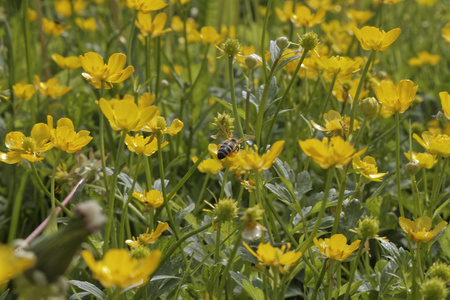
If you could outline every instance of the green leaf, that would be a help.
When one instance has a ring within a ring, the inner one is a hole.
[[[5,290],[0,296],[0,300],[5,300],[9,292],[9,289]]]
[[[86,281],[70,280],[69,279],[69,283],[79,288],[84,291],[88,292],[89,293],[98,299],[104,300],[105,298],[106,300],[106,295],[100,289],[94,285]]]
[[[251,298],[255,300],[264,299],[264,294],[262,290],[254,286],[253,285],[246,276],[239,272],[236,272],[230,271],[230,276],[234,279],[236,283],[244,289]]]
[[[439,239],[438,240],[442,250],[446,257],[450,257],[450,226],[448,226],[443,232]]]
[[[223,106],[229,109],[230,110],[232,110],[232,105],[226,101],[218,98],[213,98],[214,100]],[[245,111],[242,109],[238,108],[238,113],[241,118],[245,120]]]

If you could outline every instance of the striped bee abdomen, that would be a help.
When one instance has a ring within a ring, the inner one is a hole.
[[[218,159],[223,159],[228,156],[231,152],[233,152],[235,148],[235,144],[229,141],[226,141],[222,143],[219,148],[217,154]]]

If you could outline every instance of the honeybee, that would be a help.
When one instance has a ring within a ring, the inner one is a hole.
[[[240,139],[238,139],[231,135],[230,137],[226,139],[223,143],[218,146],[217,158],[220,160],[225,158],[228,156],[232,157],[233,156],[238,152],[240,148],[240,144],[248,140],[253,139],[253,136],[247,135]]]

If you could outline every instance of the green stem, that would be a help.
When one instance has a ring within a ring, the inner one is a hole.
[[[333,77],[332,81],[330,85],[326,100],[325,99],[324,105],[321,111],[319,116],[319,120],[321,120],[326,110],[328,104],[331,98],[331,97],[336,80],[338,76],[339,72],[336,72]]]
[[[326,271],[326,267],[328,263],[329,259],[326,259],[323,264],[319,277],[314,288],[312,296],[310,299],[318,299],[318,297],[317,297],[319,289],[322,284],[324,280],[323,280],[325,276]]]
[[[439,173],[440,173],[438,178],[437,179],[438,183],[437,181],[436,188],[435,187],[434,192],[432,191],[431,205],[430,210],[430,214],[431,216],[435,208],[438,203],[439,199],[438,194],[439,196],[439,192],[441,189],[441,187],[443,180],[444,179],[446,170],[449,159],[448,158],[444,158],[442,169]],[[435,186],[433,181],[433,187]],[[437,171],[436,169],[436,173],[438,173]]]
[[[422,213],[421,204],[419,190],[416,182],[415,175],[411,175],[411,180],[413,195],[416,205],[415,210],[415,214],[417,218],[422,216]]]
[[[55,212],[55,177],[57,166],[60,160],[62,151],[60,150],[62,149],[58,149],[57,152],[56,157],[52,171],[51,180],[51,214],[54,214]]]
[[[103,177],[103,180],[107,194],[109,192],[108,185],[106,169],[105,147],[104,138],[104,116],[101,110],[99,105],[97,105],[97,108],[99,116],[100,124],[99,123],[100,137],[100,149],[101,161]],[[99,100],[104,97],[104,92],[105,82],[103,81],[102,80]]]
[[[204,193],[206,189],[206,187],[210,177],[210,175],[211,174],[207,173],[203,184],[197,200],[194,212],[194,215],[199,212],[199,211],[202,206],[202,202]]]
[[[16,237],[17,230],[21,211],[21,207],[23,199],[23,197],[29,173],[25,172],[26,173],[22,176],[20,184],[16,195],[14,200],[11,221],[9,229],[8,240],[8,244],[10,244]]]
[[[399,115],[398,111],[395,115],[396,129],[396,168],[397,188],[398,199],[399,205],[400,214],[403,218],[404,216],[404,212],[401,192],[401,184],[400,179],[401,181],[400,174],[400,126],[399,119]]]
[[[427,207],[430,203],[430,201],[428,192],[428,188],[427,175],[426,168],[422,168],[422,179],[424,183],[423,192],[424,190],[425,197],[425,201]]]
[[[146,81],[148,85],[149,90],[151,90],[151,40],[150,36],[148,36],[146,37],[146,41],[145,48],[146,46],[145,53],[145,59],[146,65],[145,63],[146,69]],[[157,99],[155,95],[155,100]]]
[[[145,171],[147,183],[147,189],[148,191],[153,188],[152,187],[153,183],[152,182],[152,175],[150,165],[150,157],[146,157],[145,160]]]
[[[230,88],[231,98],[233,110],[234,117],[237,124],[237,128],[241,137],[243,137],[244,133],[241,124],[240,117],[238,113],[237,102],[236,104],[235,87],[234,82],[233,63],[234,57],[229,57],[228,60],[228,68],[229,74]]]
[[[221,226],[220,222],[218,222],[216,228],[216,240],[215,251],[214,262],[216,266],[220,261],[220,242],[221,230]]]
[[[200,78],[202,74],[202,71],[206,65],[207,61],[208,52],[210,47],[209,43],[206,47],[203,60],[199,71],[194,81],[190,87],[189,93],[189,97],[191,97],[193,91]]]
[[[227,167],[224,172],[223,177],[221,189],[219,199],[222,199],[224,195],[224,191],[226,183],[227,175],[228,175],[229,167]]]
[[[127,48],[127,61],[128,65],[132,65],[131,54],[132,50],[132,46],[134,38],[135,29],[136,27],[135,22],[137,18],[138,11],[134,11],[133,21],[132,21],[131,25],[129,38]],[[133,74],[132,77],[133,78],[134,78]]]
[[[155,100],[158,99],[159,99],[159,87],[160,83],[161,63],[161,37],[157,37],[156,40],[156,50],[155,61],[156,73],[155,94]]]
[[[346,294],[345,292],[344,300],[347,300],[350,294],[351,286],[354,280],[354,278],[357,266],[360,259],[360,257],[365,247],[365,239],[362,239],[355,259],[352,263],[351,269],[350,272],[350,276],[347,285]]]
[[[192,75],[190,59],[188,46],[187,31],[187,7],[184,11],[183,16],[183,20],[184,24],[183,28],[184,46],[184,53],[185,55],[188,72],[189,83],[192,83]]]
[[[345,189],[348,177],[347,176],[347,171],[349,167],[349,165],[347,165],[344,170],[343,177],[340,185],[339,192],[338,200],[335,213],[335,217],[332,230],[332,235],[337,233],[339,222],[340,216],[342,209],[345,191]]]
[[[263,27],[261,39],[261,54],[262,62],[263,66],[262,67],[264,72],[265,84],[270,84],[271,79],[267,76],[266,62],[265,57],[265,41],[268,22],[268,21],[273,0],[269,0],[266,8],[266,12]]]

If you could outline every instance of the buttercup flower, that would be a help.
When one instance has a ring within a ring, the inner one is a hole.
[[[273,144],[271,148],[264,153],[264,154],[260,156],[257,151],[257,147],[253,148],[246,147],[246,149],[240,151],[236,156],[238,161],[241,168],[248,171],[256,171],[261,173],[265,170],[269,169],[273,164],[275,160],[281,153],[284,145],[284,141],[278,141]]]
[[[284,1],[284,2],[282,11],[280,8],[276,7],[275,8],[275,12],[281,22],[287,22],[291,20],[293,18],[294,14],[293,9],[294,11],[294,4],[292,0],[291,0]]]
[[[72,14],[72,8],[71,1],[69,0],[58,0],[54,1],[54,6],[57,13],[65,17],[70,17]],[[75,12],[79,12],[83,11],[88,4],[85,0],[74,0],[73,3],[73,7]]]
[[[93,85],[97,88],[101,88],[102,81],[112,83],[118,83],[122,82],[128,78],[134,71],[133,66],[129,66],[124,69],[123,68],[126,62],[126,56],[120,53],[116,53],[111,56],[108,61],[108,64],[104,64],[103,58],[97,53],[93,52],[87,52],[84,56],[80,55],[80,59],[82,67],[86,72],[81,74]],[[105,84],[104,88],[108,89],[110,87]]]
[[[239,167],[239,160],[236,155],[229,155],[223,159],[219,160],[217,156],[218,149],[220,145],[213,144],[209,144],[208,146],[208,150],[213,159],[220,161],[224,167],[232,169],[235,169]]]
[[[26,84],[26,83],[22,81],[17,83],[13,86],[13,88],[14,94],[18,97],[23,100],[29,100],[32,98],[36,91],[35,86],[32,84]]]
[[[339,168],[346,165],[351,161],[354,156],[360,156],[366,151],[367,147],[355,153],[356,150],[352,146],[349,141],[344,141],[340,136],[331,137],[331,139],[325,138],[321,141],[314,139],[308,139],[304,141],[299,141],[300,146],[307,156],[309,156],[318,164],[324,169],[327,169],[332,166]]]
[[[140,12],[145,13],[149,13],[153,11],[159,10],[167,6],[168,5],[161,0],[126,0],[126,4],[129,8],[140,11]]]
[[[345,117],[347,116],[342,117],[338,111],[331,110],[323,115],[325,123],[325,127],[320,126],[312,120],[311,121],[312,126],[318,130],[326,132],[330,136],[339,136],[343,137],[349,133],[350,117]],[[360,126],[361,122],[355,119],[354,124],[354,129],[357,130]]]
[[[152,38],[164,35],[167,32],[173,30],[169,28],[168,29],[164,29],[167,19],[167,13],[161,13],[157,14],[153,20],[151,14],[149,13],[146,14],[139,12],[135,24],[140,30],[143,36],[149,36]]]
[[[157,139],[150,136],[147,137],[137,134],[133,137],[127,134],[125,138],[125,143],[130,151],[135,153],[139,155],[139,154],[143,154],[147,156],[150,156],[155,153],[158,149]],[[166,141],[161,144],[161,148],[165,147],[169,143]]]
[[[423,52],[418,53],[417,57],[412,58],[408,60],[408,64],[412,66],[417,66],[415,67],[426,65],[434,66],[435,65],[441,60],[441,56],[439,55],[433,55],[426,51],[421,51]]]
[[[63,69],[68,69],[75,70],[81,67],[81,63],[79,57],[75,56],[64,57],[58,54],[54,54],[53,53],[52,58],[59,67]]]
[[[56,78],[52,78],[50,79],[46,82],[41,82],[39,77],[35,74],[35,84],[38,88],[39,91],[41,95],[50,97],[54,99],[55,99],[64,95],[69,92],[72,88],[63,85],[59,85],[58,83],[58,79]]]
[[[392,29],[386,33],[386,32],[375,27],[370,26],[366,26],[359,30],[356,26],[352,26],[353,31],[356,37],[361,44],[361,46],[364,50],[368,50],[383,51],[387,50],[392,43],[397,39],[401,32],[401,28]]]
[[[35,21],[37,18],[37,12],[34,10],[30,8],[28,8],[28,19],[30,23]]]
[[[164,204],[164,201],[162,193],[157,190],[151,190],[146,193],[145,194],[145,190],[143,193],[136,191],[133,192],[133,197],[134,197],[143,203],[148,206],[151,206],[157,208]]]
[[[100,108],[105,116],[108,120],[113,130],[139,131],[148,122],[158,113],[157,106],[149,106],[139,110],[138,106],[133,102],[135,101],[121,100],[116,102],[106,101],[103,97],[99,101]]]
[[[172,136],[176,134],[181,131],[184,125],[183,122],[178,119],[173,120],[172,124],[168,127],[167,128],[167,123],[164,117],[159,116],[159,113],[158,115],[153,117],[142,129],[143,131],[164,134],[168,134]]]
[[[45,18],[42,18],[42,23],[43,29],[46,34],[54,36],[58,36],[60,35],[69,28],[71,27],[69,26],[65,26],[61,23],[52,21]]]
[[[417,134],[413,134],[413,138],[421,145],[430,153],[434,155],[440,155],[445,158],[450,156],[450,136],[443,134],[433,134],[428,131],[422,132],[422,139]]]
[[[15,131],[7,134],[5,140],[5,145],[10,151],[6,153],[0,152],[0,160],[6,163],[11,164],[22,163],[23,160],[27,160],[31,162],[42,161],[44,158],[43,153],[51,149],[53,145],[50,141],[50,130],[47,124],[39,123],[33,126],[30,137],[26,137],[23,133]]]
[[[200,32],[199,32],[195,30],[194,29],[193,34],[198,35],[199,39],[205,44],[208,45],[212,45],[220,43],[225,37],[227,35],[227,31],[223,31],[220,35],[213,26],[205,26],[201,28]]]
[[[80,29],[87,31],[93,31],[97,30],[97,25],[96,21],[94,17],[90,17],[92,18],[87,18],[85,19],[81,18],[77,18],[76,17],[75,22]]]
[[[80,150],[90,142],[93,138],[89,136],[90,132],[86,130],[82,130],[77,133],[75,132],[73,123],[70,119],[66,118],[62,118],[57,121],[57,127],[53,129],[53,117],[48,114],[47,120],[51,135],[50,139],[54,146],[55,147],[69,153],[73,153]]]
[[[423,168],[431,169],[437,162],[436,155],[434,155],[427,153],[419,153],[412,151],[411,156],[409,152],[404,152],[404,154],[407,158],[408,160],[412,161],[416,161],[418,162],[420,167]]]
[[[351,79],[352,75],[360,69],[357,62],[347,57],[334,56],[329,58],[324,56],[320,56],[322,57],[316,58],[317,62],[326,72],[330,73],[334,76],[336,73],[342,80],[347,79]],[[331,81],[332,77],[331,75],[328,79]]]
[[[32,252],[16,251],[7,245],[0,244],[0,288],[10,280],[23,272],[34,265],[36,262],[36,257]]]
[[[311,13],[310,9],[306,6],[300,5],[296,5],[295,10],[295,14],[291,17],[291,21],[298,27],[306,27],[308,28],[313,27],[321,22],[322,22],[326,12],[323,8],[319,8],[315,14]]]
[[[102,285],[106,288],[116,287],[122,289],[145,282],[150,275],[155,271],[159,264],[162,253],[158,250],[152,251],[150,255],[142,259],[134,259],[126,249],[111,249],[104,256],[103,260],[95,261],[94,257],[91,252],[86,250],[82,252],[82,256],[86,263],[93,272],[93,277],[99,280]]]
[[[414,86],[413,82],[409,80],[402,80],[394,86],[393,81],[384,80],[377,86],[373,87],[377,99],[382,105],[387,113],[393,114],[398,112],[399,113],[403,113],[409,108],[413,101],[417,91],[418,86]]]
[[[441,34],[444,40],[448,43],[450,43],[450,22],[448,22],[441,30]]]
[[[340,80],[339,77],[336,83],[333,88],[333,94],[337,99],[338,101],[343,102],[352,103],[355,96],[356,96],[357,86],[358,88],[359,79],[345,80]],[[363,87],[360,93],[360,99],[365,97],[369,92],[369,90],[368,90]]]
[[[163,223],[158,223],[156,230],[153,230],[149,233],[148,234],[149,228],[147,228],[147,232],[143,234],[140,234],[138,238],[132,237],[132,240],[126,240],[125,242],[131,249],[136,248],[140,246],[151,244],[153,244],[156,242],[163,232],[169,228],[169,224],[167,222]]]
[[[427,216],[423,217],[419,218],[414,221],[407,219],[403,217],[399,217],[399,223],[404,232],[408,234],[409,238],[415,243],[420,242],[428,243],[432,240],[435,235],[445,228],[448,223],[445,220],[436,225],[435,229],[431,230],[432,223],[432,219]]]
[[[450,96],[448,92],[440,92],[439,94],[441,102],[442,108],[446,117],[446,118],[450,120]]]
[[[270,245],[270,243],[265,243],[267,244],[260,243],[256,252],[256,254],[244,241],[244,245],[250,253],[256,257],[261,264],[268,266],[278,267],[279,272],[285,274],[290,273],[283,266],[291,266],[296,265],[298,261],[301,257],[303,253],[299,252],[289,251],[290,247],[290,244],[284,245],[280,248],[277,248]]]
[[[358,247],[361,241],[362,240],[357,240],[350,245],[347,245],[347,239],[344,235],[340,234],[335,234],[328,238],[316,240],[318,239],[314,237],[314,243],[318,248],[319,252],[324,255],[329,259],[343,261],[347,259]]]
[[[354,156],[353,159],[353,168],[358,169],[363,169],[360,171],[358,171],[358,173],[370,181],[382,182],[381,178],[385,176],[389,172],[383,173],[378,173],[378,170],[376,166],[376,162],[374,158],[370,156],[366,156],[361,162],[360,156]]]
[[[374,13],[370,11],[360,11],[352,9],[349,9],[347,15],[352,19],[358,23],[363,24],[367,22],[373,15]]]
[[[199,164],[198,169],[199,171],[203,173],[216,174],[221,170],[224,168],[221,161],[216,158],[217,159],[212,158],[214,159],[208,159],[204,160]],[[196,156],[192,157],[192,160],[195,164],[198,159]]]

